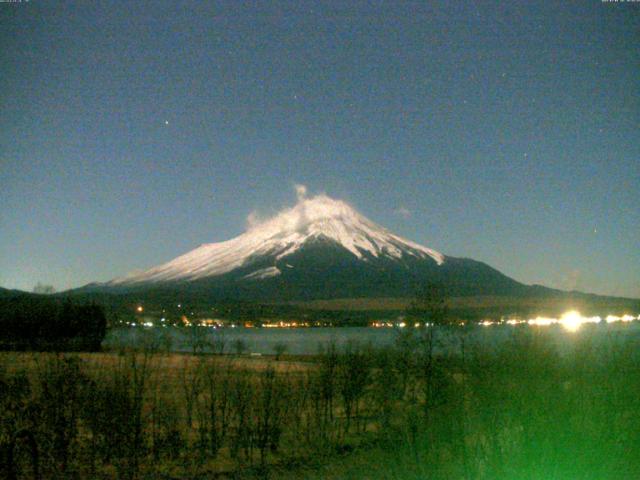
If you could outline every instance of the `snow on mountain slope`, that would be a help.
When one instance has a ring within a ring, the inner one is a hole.
[[[310,198],[301,198],[295,207],[283,211],[271,219],[250,228],[243,234],[233,239],[219,243],[205,244],[169,262],[140,273],[134,273],[111,281],[107,285],[122,285],[149,282],[192,280],[224,274],[246,265],[255,259],[267,256],[280,260],[298,250],[308,241],[322,238],[332,240],[360,259],[366,260],[368,254],[374,257],[386,256],[397,259],[407,256],[432,259],[440,266],[446,258],[440,253],[397,236],[363,216],[345,202],[320,195]],[[274,266],[267,268],[262,267],[244,278],[255,279],[278,275],[282,272]]]
[[[271,267],[263,268],[244,276],[243,278],[248,279],[255,279],[255,280],[267,278],[275,276],[280,275],[281,271],[277,267],[273,266]]]

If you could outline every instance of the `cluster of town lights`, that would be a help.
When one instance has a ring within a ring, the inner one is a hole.
[[[636,316],[626,314],[621,316],[613,315],[609,315],[605,317],[595,316],[588,317],[582,316],[578,311],[572,310],[563,314],[560,318],[544,317],[540,316],[530,319],[520,319],[516,318],[510,319],[503,319],[498,321],[486,320],[479,322],[479,325],[486,327],[497,325],[521,325],[525,324],[535,326],[539,326],[560,325],[568,331],[575,332],[584,324],[595,324],[603,322],[608,324],[618,322],[631,322],[636,320],[640,321],[640,315]],[[369,324],[373,327],[381,328],[388,327],[396,327],[403,328],[407,326],[407,323],[403,321],[398,322],[386,321],[376,321]],[[421,323],[415,323],[414,327],[420,327]],[[461,326],[465,325],[465,322],[460,322]],[[425,323],[426,327],[432,324]]]
[[[573,310],[564,313],[560,318],[538,317],[526,320],[518,319],[510,319],[498,322],[486,320],[479,323],[483,326],[488,326],[505,323],[509,325],[513,325],[526,324],[536,326],[547,326],[557,324],[562,326],[569,331],[576,331],[584,324],[595,324],[603,322],[609,323],[620,322],[630,322],[636,320],[640,320],[640,314],[636,317],[631,315],[626,314],[621,316],[609,315],[604,318],[598,316],[586,317],[581,315],[578,311]]]
[[[636,316],[625,314],[621,316],[614,315],[585,317],[575,310],[566,312],[557,318],[539,316],[535,318],[528,319],[510,318],[497,321],[487,320],[480,321],[479,325],[486,327],[496,325],[517,325],[526,324],[534,326],[546,326],[559,324],[568,331],[573,332],[578,330],[584,324],[591,324],[640,321],[640,315]],[[289,328],[319,326],[333,326],[322,322],[277,321],[264,323],[261,327],[280,328]],[[184,314],[181,318],[181,323],[186,326],[193,325],[214,328],[219,328],[225,326],[223,321],[211,319],[189,320]],[[374,321],[370,325],[377,328],[392,327],[404,328],[408,325],[403,321]],[[155,326],[152,321],[126,323],[131,326],[139,325],[149,327]],[[145,310],[139,304],[135,309],[137,313],[141,313]],[[166,326],[164,317],[160,319],[162,326]],[[418,322],[412,325],[417,328],[422,325]],[[248,327],[254,326],[248,322],[243,326]],[[424,326],[430,326],[431,324],[425,321]],[[464,321],[459,325],[465,325]],[[236,327],[233,323],[230,327]]]

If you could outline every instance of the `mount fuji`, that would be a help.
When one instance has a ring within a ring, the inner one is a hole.
[[[109,293],[142,293],[151,291],[175,298],[269,300],[280,301],[366,297],[405,297],[413,295],[416,289],[428,282],[444,284],[450,294],[459,296],[476,295],[523,295],[533,288],[517,282],[482,262],[467,259],[451,257],[398,236],[363,216],[347,203],[324,195],[309,198],[302,196],[294,207],[282,211],[274,217],[251,227],[240,236],[224,242],[205,244],[168,262],[144,271],[127,275],[102,284],[90,284],[80,290]]]

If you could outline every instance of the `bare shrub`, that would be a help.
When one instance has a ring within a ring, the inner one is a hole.
[[[210,343],[210,347],[213,353],[217,355],[222,355],[224,354],[227,343],[225,336],[224,329],[217,328],[212,336]]]
[[[278,342],[273,346],[273,350],[275,355],[275,361],[279,361],[284,353],[288,350],[288,346],[286,343],[282,342]]]
[[[180,373],[181,386],[184,396],[184,402],[187,424],[188,428],[193,428],[193,411],[199,396],[203,388],[203,362],[199,360],[194,362],[186,355],[183,359],[183,364]]]
[[[261,465],[265,467],[266,461],[267,448],[274,452],[278,449],[282,428],[283,419],[285,408],[284,402],[285,387],[286,383],[279,378],[270,365],[261,375],[259,386],[256,396],[256,410],[257,416],[255,428],[256,445],[259,451]]]
[[[115,464],[121,478],[132,479],[138,475],[140,460],[147,454],[147,446],[145,428],[148,420],[144,414],[144,407],[148,392],[148,384],[150,372],[150,352],[139,353],[131,352],[118,358],[118,364],[93,382],[91,399],[86,402],[83,411],[85,415],[84,421],[92,433],[93,448],[103,462],[111,462]]]
[[[241,339],[237,339],[233,342],[233,346],[234,350],[237,355],[241,355],[245,353],[247,351],[248,347],[245,341]]]
[[[204,395],[202,401],[198,403],[198,413],[200,448],[215,457],[227,438],[231,414],[230,393],[230,386],[232,373],[230,364],[221,366],[215,362],[208,362],[202,370]]]
[[[34,434],[36,425],[34,421],[34,412],[32,400],[32,387],[26,374],[23,370],[12,374],[7,374],[4,368],[0,368],[0,472],[3,478],[13,480],[17,479],[19,469],[24,470],[30,466],[34,478],[39,478],[40,467],[39,450]],[[21,460],[23,451],[29,457],[25,466]]]
[[[343,434],[349,433],[352,417],[358,419],[360,403],[369,382],[370,368],[369,362],[370,357],[361,346],[353,342],[350,342],[346,344],[343,354],[338,357],[339,360],[337,369],[338,373],[337,378],[338,388],[341,395],[346,419]]]
[[[44,455],[52,460],[49,466],[52,475],[67,476],[68,470],[73,468],[71,462],[73,451],[77,447],[78,427],[79,416],[83,406],[83,394],[88,383],[87,377],[81,372],[78,357],[66,357],[60,354],[45,357],[45,361],[37,365],[35,407],[37,414],[37,431],[36,435],[38,446]]]
[[[253,386],[251,382],[250,373],[244,370],[236,370],[230,379],[229,386],[231,412],[230,413],[230,451],[232,458],[238,458],[242,452],[245,459],[250,459],[252,450],[252,424],[250,415],[253,402]]]

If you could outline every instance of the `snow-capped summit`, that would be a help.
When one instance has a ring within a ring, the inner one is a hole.
[[[283,269],[294,268],[282,262],[302,250],[304,246],[319,242],[326,242],[351,254],[354,260],[366,262],[376,259],[384,259],[400,261],[404,259],[425,260],[440,266],[445,262],[445,256],[436,251],[397,236],[363,216],[347,203],[322,194],[306,199],[306,189],[298,186],[298,203],[293,207],[282,211],[271,219],[251,225],[246,232],[235,238],[224,242],[205,244],[169,262],[140,273],[136,273],[108,282],[112,286],[122,286],[149,283],[183,281],[193,281],[223,275],[242,268],[244,280],[258,280],[280,275]]]
[[[308,197],[305,186],[296,186],[298,202],[265,221],[255,222],[255,215],[250,215],[248,229],[237,237],[223,242],[205,244],[164,264],[139,273],[133,273],[103,284],[91,284],[79,289],[79,293],[127,295],[135,295],[136,301],[151,299],[174,300],[178,303],[191,301],[205,303],[230,300],[240,300],[273,302],[324,299],[410,297],[427,283],[436,283],[445,286],[449,295],[525,295],[530,288],[508,277],[484,263],[469,259],[451,257],[398,236],[363,216],[346,202],[323,195]]]

